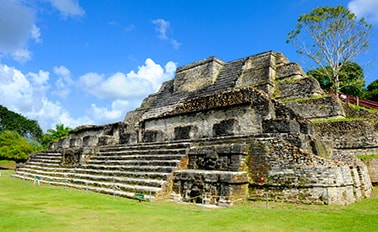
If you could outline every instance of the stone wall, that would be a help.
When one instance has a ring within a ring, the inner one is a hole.
[[[367,120],[354,120],[352,121],[339,121],[319,123],[315,124],[315,130],[317,135],[324,140],[327,145],[332,149],[347,150],[364,148],[366,149],[370,148],[372,149],[378,147],[378,131],[374,127],[371,121]]]
[[[357,167],[353,167],[346,163],[333,161],[306,153],[294,146],[286,143],[277,139],[266,139],[262,140],[255,140],[251,145],[251,152],[247,159],[247,164],[249,169],[250,191],[250,197],[255,198],[263,198],[267,190],[271,199],[316,204],[345,204],[354,202],[364,196],[370,196],[371,190],[371,185],[366,176],[365,172]]]
[[[151,118],[143,122],[143,128],[144,134],[153,132],[159,134],[154,141],[149,140],[149,142],[154,142],[171,141],[181,139],[189,139],[212,138],[222,136],[259,134],[263,132],[262,124],[264,120],[274,117],[274,104],[262,93],[253,89],[240,89],[236,91],[227,91],[204,97],[198,97],[181,105],[172,111],[155,118]]]
[[[244,64],[242,68],[241,73],[237,80],[235,84],[235,88],[252,87],[262,90],[268,94],[272,94],[274,90],[274,79],[276,75],[275,66],[275,57],[274,53],[263,53],[252,57],[248,57],[244,62]]]
[[[345,117],[343,109],[340,103],[339,103],[334,95],[327,95],[329,96],[318,97],[314,98],[302,99],[290,101],[284,101],[285,105],[291,108],[295,111],[299,113],[304,117],[308,119],[320,119],[337,118],[341,118]]]
[[[201,203],[203,199],[205,204],[230,205],[234,201],[240,199],[245,199],[247,196],[247,185],[248,181],[246,172],[244,172],[245,160],[247,153],[247,146],[243,144],[225,144],[219,145],[199,146],[191,148],[188,153],[188,163],[184,170],[179,170],[174,172],[174,182],[172,190],[173,194],[176,198],[186,202],[194,202]]]
[[[83,126],[76,129],[69,136],[51,145],[49,149],[61,154],[60,168],[78,168],[92,158],[92,168],[118,165],[121,173],[127,162],[117,160],[117,155],[126,152],[122,149],[132,149],[126,153],[135,158],[133,153],[140,154],[139,148],[145,148],[142,153],[151,156],[159,152],[160,157],[147,157],[158,160],[162,157],[169,158],[172,154],[160,154],[173,151],[175,146],[180,147],[180,157],[186,155],[182,160],[158,162],[160,166],[153,166],[151,170],[173,170],[173,191],[176,198],[186,201],[204,201],[211,204],[228,205],[237,199],[260,198],[268,191],[270,198],[277,200],[318,204],[347,204],[370,195],[372,188],[366,166],[353,156],[356,151],[378,149],[377,127],[368,121],[342,122],[323,124],[317,124],[315,130],[309,119],[343,118],[345,114],[337,98],[324,93],[315,79],[307,77],[299,65],[291,62],[282,54],[270,51],[228,62],[223,62],[215,56],[178,68],[175,79],[164,83],[158,92],[147,97],[139,108],[126,114],[125,121],[101,126]],[[112,163],[105,157],[93,158],[97,148],[105,149],[106,155],[110,155],[116,160]],[[163,190],[169,192],[169,184],[165,182]],[[129,173],[137,169],[135,165]],[[350,152],[352,158],[346,158]],[[160,190],[154,187],[154,193]],[[129,190],[134,188],[127,184]],[[96,176],[91,179],[100,179]],[[156,184],[156,180],[150,182]]]
[[[179,92],[184,91],[188,92],[203,88],[208,86],[214,84],[215,81],[218,75],[220,70],[223,66],[224,62],[215,57],[212,57],[196,62],[186,66],[181,67],[176,70],[176,76],[174,82],[174,91]]]
[[[368,170],[371,182],[375,185],[378,185],[378,158],[366,158],[368,159],[364,159],[363,161],[365,164]],[[378,154],[378,153],[376,153],[374,154]]]

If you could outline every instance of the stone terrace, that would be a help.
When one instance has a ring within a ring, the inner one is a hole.
[[[82,126],[71,132],[70,136],[52,144],[48,151],[35,154],[21,167],[16,170],[15,177],[32,180],[36,176],[40,176],[42,182],[134,198],[139,193],[150,194],[154,197],[172,197],[181,201],[204,201],[209,204],[228,205],[239,199],[259,199],[268,191],[271,199],[275,200],[315,204],[349,204],[370,195],[372,187],[366,166],[357,159],[329,158],[330,154],[337,154],[338,148],[324,140],[333,137],[319,126],[314,127],[310,120],[336,118],[343,118],[345,114],[339,101],[333,96],[324,93],[315,79],[306,76],[298,64],[290,62],[283,54],[270,51],[225,63],[215,56],[178,68],[175,79],[164,83],[158,92],[147,97],[139,108],[127,113],[124,121],[100,126]],[[377,147],[375,139],[370,146]]]

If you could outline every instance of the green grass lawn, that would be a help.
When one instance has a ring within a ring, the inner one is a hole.
[[[269,202],[269,208],[265,208],[265,202],[244,202],[228,208],[206,208],[203,212],[201,206],[190,204],[179,204],[165,201],[151,202],[140,202],[133,200],[60,187],[46,185],[36,186],[31,182],[10,177],[11,171],[2,170],[0,178],[0,231],[50,231],[54,232],[65,231],[177,231],[215,231],[219,232],[228,231],[378,231],[378,197],[375,189],[374,197],[348,206],[325,206],[300,205]]]

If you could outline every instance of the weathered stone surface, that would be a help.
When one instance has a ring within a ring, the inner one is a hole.
[[[355,120],[351,121],[343,121],[329,122],[319,123],[315,125],[316,132],[318,136],[322,138],[328,146],[334,149],[347,149],[370,148],[378,148],[378,134],[373,125],[369,120]]]
[[[302,68],[299,64],[295,63],[286,62],[284,63],[279,63],[282,65],[277,66],[276,74],[276,78],[279,79],[290,78],[292,79],[296,77],[301,77],[305,76],[305,74]]]
[[[288,79],[282,80],[276,83],[276,90],[273,96],[277,99],[286,99],[284,100],[292,99],[296,99],[307,98],[315,96],[319,96],[324,95],[324,93],[316,79],[309,77],[301,77],[301,78],[293,80],[294,79]]]
[[[333,118],[341,117],[345,117],[345,114],[341,105],[337,100],[335,96],[331,95],[327,96],[307,99],[303,99],[292,101],[286,102],[285,105],[291,108],[295,111],[299,113],[304,117],[308,119],[321,119],[335,117]]]
[[[367,158],[369,159],[364,159],[363,161],[366,165],[368,170],[371,181],[373,184],[378,185],[378,158]]]
[[[270,51],[228,62],[212,57],[178,68],[175,79],[165,82],[157,93],[149,95],[138,109],[127,113],[124,121],[100,126],[82,126],[71,132],[70,136],[52,144],[50,150],[33,155],[14,175],[19,178],[32,179],[33,175],[42,175],[42,182],[134,198],[136,193],[151,193],[155,197],[165,197],[171,194],[182,201],[199,202],[221,205],[230,205],[236,200],[250,198],[262,198],[268,190],[270,199],[315,204],[348,204],[370,195],[372,188],[367,166],[355,157],[358,151],[371,152],[378,148],[378,126],[363,122],[317,124],[315,128],[309,119],[325,119],[345,116],[339,101],[334,97],[324,94],[316,80],[306,76],[298,64],[290,62],[283,54]]]
[[[215,57],[210,57],[210,58],[182,67],[178,68],[176,71],[176,77],[174,81],[174,91],[179,92],[183,91],[188,92],[206,87],[214,83],[218,75],[220,70],[223,66],[224,62]]]

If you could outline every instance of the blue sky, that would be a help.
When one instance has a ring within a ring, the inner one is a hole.
[[[300,14],[309,12],[316,7],[343,5],[373,25],[369,52],[356,59],[363,67],[367,84],[378,78],[378,30],[378,0],[255,0],[235,0],[231,1],[207,0],[176,1],[168,0],[140,0],[136,1],[116,0],[0,0],[0,104],[31,119],[37,120],[43,129],[54,128],[56,123],[62,123],[73,128],[85,124],[101,124],[122,121],[127,112],[138,107],[145,97],[158,90],[162,82],[174,78],[175,68],[212,56],[216,56],[226,62],[270,50],[284,53],[290,61],[297,62],[306,69],[310,67],[295,51],[294,47],[286,43],[287,33],[295,28],[296,21]]]

